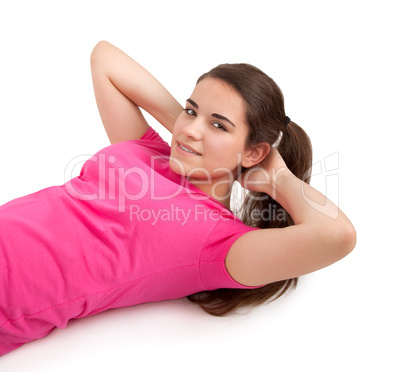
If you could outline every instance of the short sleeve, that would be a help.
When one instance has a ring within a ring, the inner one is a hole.
[[[137,140],[133,140],[132,142],[140,142],[142,146],[144,146],[156,152],[165,156],[169,156],[170,154],[170,145],[161,137],[157,131],[150,126],[141,138]]]
[[[234,242],[247,232],[256,230],[256,228],[249,227],[236,218],[234,217],[220,220],[211,234],[202,252],[200,260],[200,275],[203,283],[207,290],[212,290],[220,288],[258,288],[243,285],[234,280],[227,271],[225,261],[227,255]]]
[[[154,130],[150,125],[149,127],[142,137],[141,136],[140,140],[147,140],[156,142],[160,142],[166,144],[167,144],[167,142],[163,140],[159,133]]]

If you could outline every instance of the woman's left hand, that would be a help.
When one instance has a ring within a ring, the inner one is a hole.
[[[254,191],[266,193],[273,197],[275,193],[277,180],[282,174],[290,172],[286,165],[286,164],[282,157],[276,149],[271,148],[270,152],[262,162],[242,173],[238,180],[242,186],[244,188],[250,191]]]

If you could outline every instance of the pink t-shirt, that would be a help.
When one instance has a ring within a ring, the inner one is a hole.
[[[225,267],[225,258],[232,244],[243,234],[254,229],[245,225],[221,204],[172,171],[169,166],[170,146],[150,127],[140,140],[126,141],[109,146],[97,153],[83,165],[80,175],[61,186],[50,187],[33,194],[16,199],[0,207],[0,356],[28,342],[46,335],[55,327],[64,328],[70,319],[88,316],[109,309],[156,301],[181,298],[193,293],[220,288],[248,288],[232,280]]]

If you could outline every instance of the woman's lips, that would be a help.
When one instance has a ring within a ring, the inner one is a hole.
[[[180,142],[178,140],[178,146],[177,146],[180,151],[187,154],[192,155],[200,156],[202,155],[195,150],[195,149],[188,145]]]

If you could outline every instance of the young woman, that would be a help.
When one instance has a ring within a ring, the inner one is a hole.
[[[51,187],[0,206],[0,355],[47,334],[55,327],[65,327],[69,319],[91,315],[108,309],[187,296],[213,315],[223,315],[243,306],[255,305],[276,298],[297,282],[297,277],[329,265],[347,255],[355,245],[355,231],[347,217],[323,195],[308,185],[311,165],[311,145],[305,132],[285,115],[282,93],[273,80],[255,67],[245,64],[222,64],[200,77],[184,109],[155,78],[131,58],[107,42],[100,42],[94,49],[91,58],[94,89],[102,121],[112,145],[100,151],[85,163],[79,176],[61,186]],[[244,201],[241,220],[230,211],[231,190],[236,179],[249,191]],[[148,112],[173,133],[171,147],[148,125],[139,108]]]

